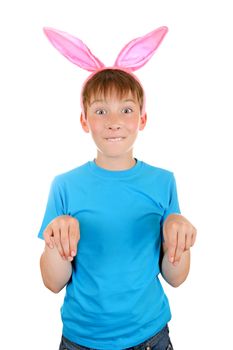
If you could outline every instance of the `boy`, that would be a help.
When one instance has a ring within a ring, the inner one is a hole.
[[[38,236],[45,239],[45,249],[41,257],[40,263],[42,276],[45,286],[56,293],[66,286],[66,294],[61,311],[63,332],[59,350],[106,349],[110,350],[131,349],[155,349],[159,350],[172,349],[167,323],[171,318],[169,303],[158,277],[160,271],[166,282],[177,288],[187,277],[190,264],[190,248],[194,243],[197,231],[190,222],[180,214],[174,174],[167,170],[155,167],[133,157],[133,146],[139,131],[143,130],[146,124],[147,117],[144,110],[145,98],[143,88],[137,79],[123,69],[110,68],[101,70],[93,74],[84,85],[82,92],[82,112],[80,120],[83,130],[90,133],[97,147],[97,155],[95,159],[65,173],[55,176],[51,186],[46,210],[41,228]]]

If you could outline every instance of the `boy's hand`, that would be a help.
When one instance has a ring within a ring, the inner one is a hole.
[[[46,244],[52,249],[56,246],[61,256],[64,260],[69,259],[67,260],[72,261],[77,252],[77,245],[80,238],[80,234],[79,223],[77,219],[71,216],[67,215],[62,215],[57,217],[49,223],[45,230],[43,234]]]
[[[166,219],[163,226],[164,246],[164,251],[168,253],[168,260],[176,266],[179,262],[183,253],[188,250],[194,245],[196,238],[197,231],[195,227],[183,216],[179,214],[170,214]]]

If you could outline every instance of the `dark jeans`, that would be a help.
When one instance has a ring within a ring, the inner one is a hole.
[[[173,350],[173,348],[169,335],[169,329],[167,324],[160,332],[153,336],[148,339],[142,343],[138,345],[128,348],[127,349],[128,350]],[[59,350],[94,350],[96,349],[90,348],[76,344],[70,341],[63,336],[62,337],[60,345]],[[122,349],[122,350],[126,350],[126,349]]]

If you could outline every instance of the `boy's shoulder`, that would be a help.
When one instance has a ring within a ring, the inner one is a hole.
[[[160,167],[144,162],[143,161],[144,165],[145,171],[155,174],[159,176],[166,177],[172,177],[174,174],[174,172],[168,169]]]
[[[86,173],[88,165],[89,162],[86,162],[80,165],[70,169],[64,172],[58,173],[59,174],[55,175],[54,180],[59,182],[60,180],[61,182],[64,180],[69,180],[75,177],[77,177],[77,175],[84,176],[86,176]]]

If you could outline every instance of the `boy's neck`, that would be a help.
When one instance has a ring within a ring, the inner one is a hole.
[[[98,166],[107,170],[126,170],[132,168],[134,165],[135,167],[136,162],[135,158],[132,157],[123,159],[114,158],[102,159],[103,158],[96,156],[98,157],[94,159],[94,161],[96,164]]]

